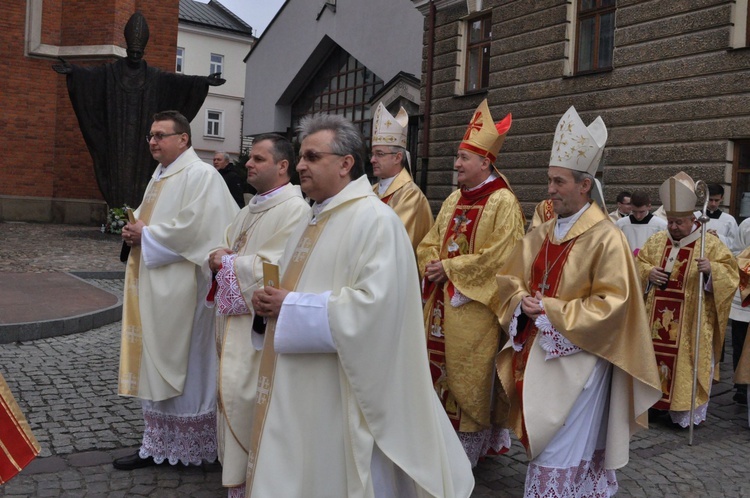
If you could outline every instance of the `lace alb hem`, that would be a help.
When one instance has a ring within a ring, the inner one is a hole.
[[[557,331],[551,323],[547,315],[543,314],[536,318],[535,324],[541,333],[539,343],[542,348],[546,353],[545,360],[548,360],[565,356],[569,356],[583,350],[574,344]]]
[[[242,485],[228,488],[228,498],[245,498],[245,493],[246,487],[244,483]]]
[[[234,269],[234,261],[236,258],[236,254],[222,256],[222,266],[216,275],[217,289],[215,299],[217,310],[220,315],[241,315],[251,313],[243,297]]]
[[[557,468],[540,466],[530,462],[526,476],[524,498],[606,498],[614,495],[619,488],[614,469],[604,469],[604,450],[596,450],[590,461],[584,460],[577,466],[566,468]]]
[[[496,427],[492,427],[478,432],[457,432],[458,437],[471,463],[472,468],[476,466],[480,458],[488,455],[499,454],[509,449],[511,444],[510,437],[508,429]]]
[[[511,344],[515,352],[521,352],[523,348],[523,342],[516,342],[516,338],[518,334],[518,317],[521,315],[522,311],[521,303],[519,303],[516,308],[514,312],[513,316],[509,324],[509,333],[511,340]]]
[[[216,416],[215,411],[193,416],[180,416],[144,410],[144,432],[142,444],[139,453],[141,458],[153,457],[154,461],[158,464],[168,461],[170,465],[176,465],[179,461],[185,465],[200,465],[203,461],[212,462],[217,459]]]
[[[678,424],[683,428],[688,428],[690,417],[690,410],[686,411],[669,411],[671,419],[674,423]],[[693,425],[698,425],[706,420],[708,403],[706,403],[695,407],[693,421]]]
[[[452,297],[451,295],[450,303],[452,307],[457,308],[468,303],[473,300],[464,295],[456,289]]]

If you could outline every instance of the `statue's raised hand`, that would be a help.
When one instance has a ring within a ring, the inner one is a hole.
[[[217,72],[210,75],[206,78],[207,83],[211,86],[218,86],[223,85],[226,81],[225,79],[221,78],[221,72]]]
[[[63,64],[53,64],[52,69],[61,74],[70,74],[73,69],[71,64],[61,57],[57,57]]]

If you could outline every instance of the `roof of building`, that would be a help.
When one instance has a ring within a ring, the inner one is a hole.
[[[179,5],[179,21],[189,24],[230,32],[237,34],[249,36],[253,36],[253,28],[216,0],[210,0],[207,4],[194,0],[180,0]]]

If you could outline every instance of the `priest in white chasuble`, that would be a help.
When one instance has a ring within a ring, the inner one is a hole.
[[[525,220],[519,203],[505,178],[494,167],[498,154],[513,120],[510,114],[498,123],[494,123],[485,99],[475,112],[458,150],[454,164],[460,188],[449,196],[443,204],[433,227],[420,244],[417,251],[418,265],[423,281],[424,317],[430,366],[434,387],[474,467],[482,456],[506,452],[510,444],[509,432],[502,425],[502,394],[495,379],[494,358],[500,348],[501,332],[495,313],[499,299],[495,275],[524,233]]]
[[[410,172],[410,160],[407,149],[408,122],[409,118],[402,106],[396,117],[392,116],[381,102],[376,109],[373,121],[373,131],[371,141],[371,162],[374,174],[379,181],[373,186],[373,190],[383,202],[392,207],[403,223],[415,250],[419,243],[432,226],[433,218],[430,206],[424,194],[413,181]]]
[[[148,140],[151,153],[159,163],[147,187],[142,204],[135,212],[137,222],[126,224],[121,237],[131,248],[126,268],[119,378],[119,395],[141,397],[145,424],[141,449],[134,454],[114,460],[113,464],[117,469],[130,470],[167,461],[171,464],[198,464],[216,459],[216,351],[214,345],[214,312],[205,305],[205,298],[212,276],[202,268],[210,251],[221,244],[224,231],[239,210],[221,176],[212,166],[202,162],[192,147],[189,121],[175,110],[155,114]]]
[[[249,446],[260,356],[265,328],[262,318],[256,319],[250,303],[253,293],[263,286],[263,263],[278,263],[291,232],[301,221],[309,219],[310,207],[303,197],[299,186],[290,184],[290,173],[295,161],[293,145],[285,138],[275,134],[255,136],[247,164],[247,181],[258,192],[240,212],[226,231],[223,247],[212,252],[208,261],[211,271],[216,274],[216,292],[212,296],[217,309],[216,330],[216,348],[219,358],[217,437],[219,459],[222,464],[222,484],[228,488],[228,498],[244,496],[244,485],[247,469],[247,450]]]
[[[511,338],[497,357],[497,372],[510,401],[509,424],[523,444],[531,461],[526,476],[525,497],[612,496],[618,489],[615,470],[628,463],[630,437],[636,430],[647,427],[647,409],[659,398],[658,375],[633,258],[623,234],[591,199],[591,189],[607,136],[607,129],[599,116],[587,128],[572,106],[562,117],[556,130],[548,173],[548,192],[557,216],[532,230],[516,247],[497,277],[500,300],[499,317],[503,327]]]
[[[712,383],[718,368],[731,303],[739,282],[738,266],[732,253],[718,237],[710,233],[706,234],[704,258],[700,256],[702,230],[693,213],[697,199],[693,180],[686,173],[681,172],[662,183],[659,193],[667,215],[667,231],[659,232],[648,239],[636,258],[641,283],[646,293],[646,306],[656,357],[660,370],[662,397],[654,407],[658,410],[668,410],[672,421],[682,427],[689,427],[694,367],[698,370],[695,414],[692,423],[696,425],[705,421]],[[699,322],[701,330],[698,362],[694,361],[695,333]],[[702,314],[697,316],[701,272],[704,277]]]
[[[338,115],[318,115],[304,119],[300,126],[301,149],[297,167],[303,192],[313,200],[312,217],[299,225],[290,238],[280,262],[282,275],[280,290],[267,286],[255,292],[252,304],[257,314],[268,318],[261,358],[247,469],[246,497],[469,497],[474,483],[470,465],[431,386],[422,324],[418,277],[411,244],[400,218],[375,195],[364,173],[363,137],[350,121]]]

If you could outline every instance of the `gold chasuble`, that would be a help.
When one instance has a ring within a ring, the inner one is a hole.
[[[40,447],[9,388],[2,375],[0,375],[0,486],[8,481],[30,463],[40,451]]]
[[[380,198],[385,203],[393,209],[402,221],[415,251],[421,241],[430,229],[433,223],[432,212],[428,201],[420,189],[413,181],[408,171],[405,167],[399,173]],[[378,183],[373,185],[373,191],[378,195]]]
[[[545,222],[548,221],[556,216],[551,199],[545,199],[537,204],[530,224],[528,230],[530,231],[536,228]]]
[[[374,498],[377,482],[373,481],[373,462],[378,462],[386,472],[400,472],[417,497],[469,497],[473,487],[471,468],[459,442],[432,389],[425,351],[417,271],[412,258],[413,250],[400,219],[374,193],[364,174],[328,200],[314,219],[295,228],[279,263],[282,271],[281,288],[296,291],[285,299],[307,303],[303,305],[282,304],[279,321],[270,321],[264,337],[249,453],[245,496],[249,498],[284,497],[337,497]],[[285,312],[305,316],[304,308],[323,314],[334,350],[305,349],[296,353],[276,351],[277,341],[284,335],[317,335],[324,326],[319,318],[311,321],[309,331],[288,328]]]
[[[436,285],[425,279],[423,287],[424,316],[430,365],[434,387],[455,429],[460,432],[476,432],[487,429],[503,421],[498,418],[491,419],[491,413],[498,415],[492,402],[497,403],[502,397],[493,394],[494,360],[500,346],[500,330],[495,313],[499,299],[494,275],[503,264],[517,242],[524,235],[524,217],[518,201],[504,178],[500,177],[473,191],[458,190],[452,193],[444,203],[434,225],[417,249],[418,266],[423,275],[426,265],[433,260],[441,260],[449,281]]]
[[[135,212],[136,218],[145,222],[154,241],[177,255],[178,261],[149,268],[144,261],[141,247],[132,247],[126,268],[118,393],[125,396],[136,396],[144,400],[161,401],[181,395],[187,373],[190,344],[197,307],[202,306],[211,276],[200,270],[211,249],[220,245],[226,228],[239,211],[222,178],[213,167],[203,162],[190,147],[165,169],[160,164],[148,185],[141,205]]]
[[[737,255],[737,261],[739,268],[739,273],[740,277],[739,288],[742,300],[742,307],[750,306],[750,246]],[[744,343],[739,362],[735,374],[734,382],[737,384],[750,384],[750,341],[746,340]]]
[[[647,315],[660,375],[660,384],[663,396],[654,408],[675,411],[690,411],[692,392],[694,339],[696,330],[699,276],[695,260],[700,255],[701,231],[700,226],[680,241],[673,241],[666,230],[651,236],[635,258],[642,284],[647,289],[649,273],[653,267],[664,268],[670,275],[665,290],[649,285],[646,297]],[[704,292],[703,315],[700,319],[701,327],[696,407],[707,403],[712,380],[711,371],[720,358],[731,303],[739,282],[737,263],[729,250],[716,236],[709,234],[706,238],[705,257],[711,261],[711,291]]]
[[[571,409],[581,393],[599,357],[612,364],[604,468],[618,469],[628,462],[630,436],[640,428],[647,428],[647,410],[659,398],[658,376],[636,272],[627,242],[621,232],[593,202],[560,241],[554,237],[556,217],[534,229],[517,245],[497,277],[500,300],[499,312],[500,322],[505,330],[515,334],[515,343],[523,346],[516,351],[509,341],[497,356],[497,372],[510,402],[509,424],[526,448],[530,459],[536,458],[562,428]],[[544,336],[519,308],[523,296],[534,295],[538,291],[543,293],[543,307],[551,325],[579,351],[547,360],[541,342]]]

